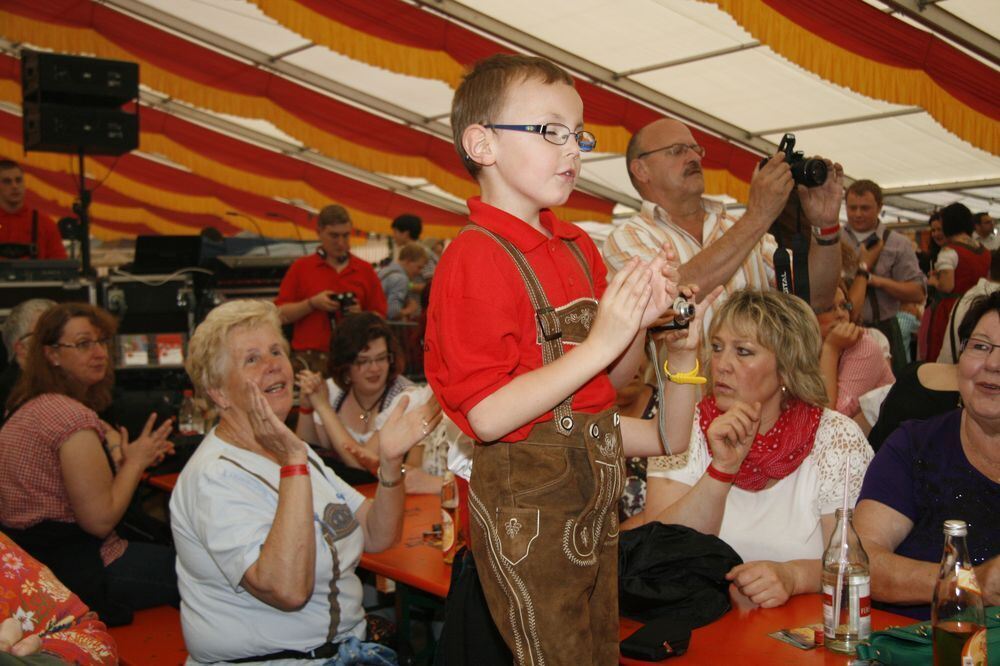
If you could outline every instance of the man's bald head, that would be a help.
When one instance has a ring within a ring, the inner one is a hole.
[[[689,150],[676,157],[665,153],[660,150],[676,144],[694,145],[696,142],[690,129],[682,122],[669,118],[661,118],[647,125],[636,132],[629,141],[626,152],[626,163],[630,180],[643,199],[651,199],[649,194],[664,186],[669,189],[679,185],[683,177],[696,176],[700,178],[700,194],[704,189],[704,182],[701,170],[701,157]],[[688,186],[698,187],[697,183],[689,183]],[[668,176],[665,182],[660,176]]]

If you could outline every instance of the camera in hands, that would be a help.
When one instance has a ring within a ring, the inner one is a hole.
[[[807,187],[817,187],[822,185],[826,182],[828,171],[826,162],[821,159],[813,158],[805,158],[803,152],[794,150],[796,139],[794,133],[785,133],[779,145],[779,150],[785,154],[785,161],[790,167],[794,182],[799,185],[803,185]],[[763,159],[760,164],[762,166],[767,163],[768,159]]]

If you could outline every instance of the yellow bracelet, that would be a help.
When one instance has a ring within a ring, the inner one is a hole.
[[[668,368],[668,363],[665,359],[663,366],[664,372],[669,381],[678,384],[693,384],[697,385],[707,383],[707,378],[698,375],[700,367],[698,360],[696,358],[696,366],[691,370],[686,372],[671,374]]]

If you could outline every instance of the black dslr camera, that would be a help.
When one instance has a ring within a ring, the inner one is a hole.
[[[793,133],[785,133],[779,145],[779,151],[784,152],[786,162],[790,167],[794,182],[807,187],[817,187],[823,185],[827,179],[828,171],[826,163],[822,159],[811,158],[805,159],[803,151],[794,151],[796,139]],[[769,160],[765,158],[760,163],[762,167]]]
[[[334,293],[330,294],[330,298],[335,301],[339,302],[341,307],[341,311],[345,311],[349,307],[353,306],[356,301],[356,296],[354,292],[347,291],[349,292]]]

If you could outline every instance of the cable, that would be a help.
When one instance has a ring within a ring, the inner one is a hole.
[[[184,274],[197,272],[209,275],[214,275],[213,271],[197,267],[186,267],[178,270],[166,276],[161,281],[155,281],[146,279],[139,275],[117,268],[113,269],[110,273],[127,277],[147,286],[154,287],[162,286],[174,278]]]

